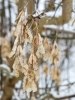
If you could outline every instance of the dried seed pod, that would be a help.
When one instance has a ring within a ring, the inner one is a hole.
[[[43,66],[42,72],[47,75],[48,75],[48,67],[45,63]]]
[[[44,42],[45,53],[43,57],[44,62],[45,61],[48,61],[48,59],[51,63],[51,56],[52,46],[50,42],[47,38],[48,37],[45,37]]]
[[[61,55],[61,53],[55,40],[53,47],[51,54],[52,58],[51,56],[51,59],[54,64],[57,64]]]
[[[17,38],[15,40],[14,45],[12,51],[9,56],[9,58],[13,57],[15,54],[17,49],[18,43],[18,35]]]
[[[34,44],[34,52],[36,52],[38,48],[39,44],[39,38],[38,33],[36,33],[33,40]]]
[[[32,95],[31,100],[35,100],[37,99],[33,96]]]
[[[50,71],[50,75],[53,80],[59,85],[60,83],[60,69],[57,67],[56,66],[52,66],[52,67]]]
[[[42,56],[45,52],[44,45],[43,47],[42,39],[39,33],[38,34],[39,43],[38,41],[39,44],[38,47],[36,54],[36,55],[38,58],[42,57]]]

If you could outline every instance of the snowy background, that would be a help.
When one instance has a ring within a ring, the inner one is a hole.
[[[45,74],[41,74],[40,77],[40,79],[38,83],[39,88],[39,92],[40,94],[44,94],[45,92],[45,95],[41,96],[40,97],[38,93],[38,100],[40,100],[45,96],[48,94],[52,94],[53,96],[58,98],[61,97],[72,95],[74,95],[75,93],[75,23],[72,27],[72,22],[74,21],[75,17],[75,13],[72,12],[72,16],[70,21],[67,23],[63,25],[58,26],[56,25],[46,25],[42,26],[46,29],[47,29],[47,34],[49,35],[53,34],[54,30],[59,30],[59,31],[61,34],[58,33],[57,38],[58,36],[58,44],[60,49],[62,53],[62,55],[60,61],[58,65],[60,67],[61,71],[61,83],[59,87],[59,89],[57,89],[55,88],[56,84],[52,81],[50,76],[46,77]],[[19,82],[15,84],[15,88],[17,89],[18,87],[18,90],[17,90],[13,89],[14,94],[12,98],[12,100],[28,100],[24,98],[26,98],[26,93],[24,94],[22,94],[22,89],[21,91],[22,84],[22,80],[19,80],[21,81],[17,81]],[[11,4],[13,8],[11,10],[11,16],[12,22],[14,25],[16,17],[16,16],[18,12],[17,10],[18,10],[17,6],[15,5],[14,1],[11,0]],[[45,0],[40,0],[38,8],[38,11],[43,12],[45,8]],[[62,7],[59,7],[59,8],[54,16],[58,18],[62,13]],[[10,75],[11,78],[13,75],[12,71],[10,74],[10,70],[8,66],[4,64],[3,64],[1,65],[0,66],[0,67],[4,68],[9,71]],[[51,12],[45,12],[46,16],[48,16],[52,17],[53,16],[55,12],[53,11],[49,11]],[[6,16],[8,19],[9,15],[9,13],[7,8],[6,10]],[[57,7],[57,3],[61,2],[61,0],[56,0],[55,2],[55,4],[56,2],[55,7]],[[73,8],[75,12],[75,0],[73,0]],[[9,6],[8,5],[8,4],[7,0],[5,0],[5,7]],[[39,68],[40,74],[42,70],[42,64]],[[75,100],[75,96],[74,98],[68,99],[63,99],[66,100]],[[10,38],[10,32],[7,30],[9,38]],[[47,62],[49,68],[52,66]],[[2,94],[2,91],[0,91],[0,98]],[[47,84],[47,87],[48,91],[45,90],[46,86]],[[45,35],[45,32],[43,32],[42,35]],[[53,42],[53,41],[50,37],[50,41]],[[47,82],[44,80],[47,79]],[[65,53],[67,52],[68,54]],[[51,88],[50,90],[48,89]],[[52,100],[54,99],[49,99]],[[0,6],[1,8],[1,4]],[[1,3],[1,0],[0,1]],[[62,31],[63,30],[65,31]]]

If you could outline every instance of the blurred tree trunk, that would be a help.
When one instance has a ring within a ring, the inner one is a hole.
[[[49,0],[45,2],[45,10],[46,12],[50,11],[55,10],[55,0]]]
[[[32,13],[35,9],[35,0],[29,0],[29,2],[27,8],[28,14],[32,14]]]
[[[17,3],[18,7],[18,13],[21,11],[28,1],[27,11],[29,15],[30,14],[35,10],[35,0],[27,0],[29,1],[25,0],[19,0],[18,5]]]
[[[24,1],[26,0],[19,0],[18,4],[17,2],[18,9],[18,13],[23,9],[25,2]]]
[[[63,23],[65,23],[69,22],[69,21],[71,18],[72,10],[72,6],[73,0],[62,0],[63,2],[63,7],[62,5],[63,9],[62,13],[63,19]]]

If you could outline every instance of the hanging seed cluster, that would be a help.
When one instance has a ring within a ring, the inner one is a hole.
[[[41,35],[37,32],[34,34],[31,33],[30,28],[27,23],[27,20],[26,19],[23,11],[21,11],[17,18],[18,20],[18,21],[15,32],[14,31],[14,35],[16,38],[14,42],[14,47],[13,45],[12,52],[10,54],[10,58],[14,57],[15,59],[14,63],[13,64],[13,71],[16,77],[19,77],[19,74],[22,73],[23,73],[25,77],[23,83],[23,92],[27,91],[25,92],[27,92],[27,96],[30,97],[30,93],[31,91],[36,92],[37,90],[37,85],[36,85],[38,81],[40,76],[39,73],[38,69],[39,67],[38,68],[39,64],[38,61],[41,57],[44,61],[50,61],[50,63],[54,63],[55,66],[58,62],[61,54],[57,44],[55,40],[54,44],[52,48],[52,45],[48,39],[47,38],[46,36],[43,42],[42,39]],[[29,57],[25,56],[27,55],[26,49],[28,44],[31,44],[31,47]],[[45,67],[44,71],[47,75],[47,71]]]
[[[61,55],[61,53],[57,44],[56,39],[54,42],[53,47],[52,45],[47,37],[45,37],[44,40],[43,44],[44,44],[45,53],[43,57],[44,62],[45,61],[49,61],[51,65],[52,64],[54,65],[52,66],[51,67],[50,71],[48,71],[48,65],[46,64],[44,64],[43,69],[43,73],[47,74],[45,75],[50,75],[53,80],[59,85],[60,83],[60,70],[57,66],[58,63]]]

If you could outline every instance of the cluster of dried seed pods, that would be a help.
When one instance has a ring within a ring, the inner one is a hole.
[[[14,31],[14,35],[16,38],[14,42],[14,47],[13,45],[12,52],[10,54],[10,58],[14,57],[15,60],[13,64],[13,71],[16,77],[19,77],[19,74],[20,72],[24,74],[25,77],[23,83],[23,92],[27,91],[25,92],[27,92],[27,96],[30,97],[30,93],[31,91],[36,92],[37,90],[37,85],[36,85],[38,81],[40,76],[39,73],[38,69],[40,68],[38,68],[39,64],[38,61],[41,57],[44,61],[48,61],[49,59],[50,63],[54,63],[56,65],[58,62],[61,54],[59,48],[58,50],[58,46],[55,40],[54,44],[52,49],[52,46],[50,42],[47,38],[47,36],[44,40],[43,42],[42,39],[41,35],[37,32],[34,34],[32,34],[30,30],[31,30],[27,23],[27,20],[26,19],[23,11],[21,11],[17,18],[18,20],[18,21],[15,32]],[[30,52],[29,56],[27,56],[27,46],[30,44],[31,45]],[[45,72],[45,69],[44,70]],[[47,71],[46,72],[47,74]]]

